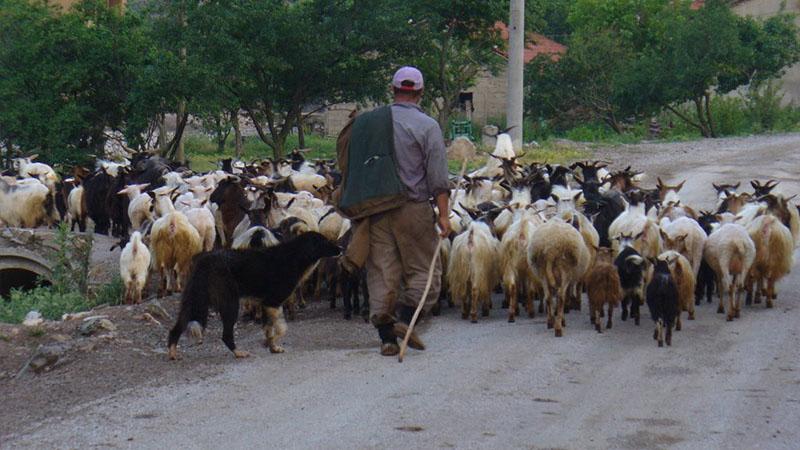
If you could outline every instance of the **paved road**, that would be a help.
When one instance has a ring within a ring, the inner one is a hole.
[[[184,383],[122,391],[93,404],[76,406],[71,419],[45,424],[0,446],[61,447],[204,448],[661,448],[800,448],[800,269],[782,281],[776,308],[745,307],[739,320],[727,324],[714,305],[700,305],[696,321],[684,321],[684,330],[674,334],[672,347],[659,349],[652,339],[652,325],[645,311],[641,327],[616,319],[613,329],[599,335],[589,325],[587,312],[569,314],[564,338],[555,339],[540,317],[508,324],[496,305],[491,317],[473,325],[462,321],[453,309],[429,325],[424,335],[429,349],[423,352],[412,351],[404,363],[377,355],[377,344],[359,337],[350,348],[299,349],[288,346],[286,355],[270,355],[263,352],[249,361],[233,361],[223,375],[196,381],[188,374]],[[725,146],[714,140],[717,150],[706,155],[686,154],[673,158],[653,157],[653,172],[674,181],[689,177],[683,196],[685,203],[707,206],[713,201],[710,180],[749,180],[752,176],[782,178],[781,189],[791,195],[798,191],[800,136]],[[309,331],[328,318],[318,318],[290,329],[290,333]],[[192,358],[190,348],[183,357]]]

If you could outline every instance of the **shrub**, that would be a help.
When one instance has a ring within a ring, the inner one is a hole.
[[[52,287],[37,287],[28,291],[18,290],[12,290],[8,301],[0,301],[0,322],[21,323],[29,311],[35,310],[41,313],[44,318],[50,320],[59,320],[64,313],[78,312],[90,309],[95,305],[87,297],[75,291],[61,292]]]
[[[98,287],[94,295],[94,303],[98,305],[100,304],[117,305],[122,304],[125,288],[123,281],[119,275],[115,275],[111,281]]]

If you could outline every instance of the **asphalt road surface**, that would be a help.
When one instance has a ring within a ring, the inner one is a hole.
[[[404,363],[378,355],[377,340],[360,335],[349,348],[288,349],[282,356],[261,352],[247,361],[235,361],[217,341],[219,336],[208,336],[206,345],[219,345],[221,358],[229,358],[229,366],[221,375],[197,380],[188,373],[184,382],[127,389],[96,402],[76,406],[66,420],[47,421],[0,447],[231,448],[559,448],[571,449],[614,448],[740,448],[745,449],[800,448],[800,269],[781,281],[775,309],[766,309],[763,304],[745,307],[740,318],[729,324],[712,303],[700,305],[695,321],[684,320],[684,330],[674,333],[672,347],[658,348],[652,338],[653,326],[645,307],[640,327],[620,320],[617,309],[613,328],[598,335],[589,324],[587,307],[568,315],[564,338],[555,338],[539,314],[534,320],[523,317],[509,325],[497,298],[490,317],[473,324],[462,321],[454,308],[427,325],[423,335],[428,351],[410,351]],[[667,181],[689,180],[680,196],[686,204],[707,207],[715,201],[710,182],[774,178],[782,180],[779,190],[789,195],[800,192],[800,135],[625,147],[599,153],[626,166],[628,160],[647,168],[649,185],[657,174]],[[290,326],[289,334],[314,328],[313,322],[304,327]],[[191,349],[184,349],[183,358],[192,358]]]

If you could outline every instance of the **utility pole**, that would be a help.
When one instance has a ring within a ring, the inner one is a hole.
[[[510,17],[508,26],[509,38],[508,65],[508,83],[506,113],[506,127],[514,127],[509,131],[515,151],[518,155],[522,148],[523,124],[523,80],[525,36],[524,23],[524,0],[510,0]]]

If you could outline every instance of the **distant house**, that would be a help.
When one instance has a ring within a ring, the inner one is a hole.
[[[505,68],[494,75],[488,72],[481,73],[473,87],[460,94],[460,109],[454,112],[479,124],[485,124],[492,119],[499,119],[505,115],[507,88],[507,74]],[[338,134],[347,122],[352,111],[358,107],[354,104],[339,104],[327,108],[323,111],[310,117],[306,122],[313,129],[322,131],[325,135],[334,136]],[[567,50],[565,46],[537,33],[528,33],[526,47],[524,53],[524,62],[527,63],[539,55],[544,54],[551,55],[556,60]],[[499,22],[495,25],[501,32],[501,36],[504,41],[508,41],[508,30],[505,24]],[[501,48],[494,51],[499,58],[507,59],[507,55]]]
[[[487,72],[481,73],[474,87],[461,94],[461,105],[463,114],[474,122],[485,125],[489,120],[498,119],[505,116],[507,89],[507,71],[504,69],[495,75]],[[526,45],[524,52],[524,63],[526,64],[541,54],[550,55],[555,61],[566,52],[567,47],[538,33],[528,33]],[[499,22],[495,25],[501,32],[501,36],[504,41],[508,41],[508,30],[505,24]],[[502,58],[507,59],[507,52],[496,48],[495,53]]]

